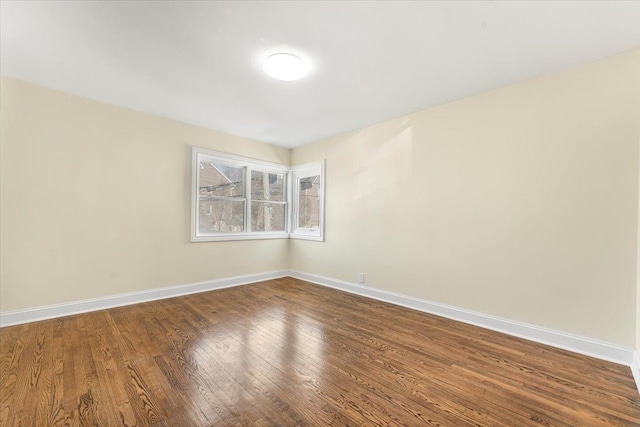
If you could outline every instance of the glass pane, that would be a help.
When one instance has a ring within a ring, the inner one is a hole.
[[[257,202],[254,200],[251,206],[251,217],[252,231],[285,231],[285,204],[262,202]]]
[[[244,171],[243,167],[232,167],[213,163],[205,161],[200,161],[199,166],[199,195],[235,197],[243,197]]]
[[[303,228],[315,228],[319,227],[319,209],[320,175],[310,177],[300,178],[299,182],[298,207],[298,227]]]
[[[199,220],[198,229],[200,233],[221,233],[240,232],[244,231],[244,200],[237,201],[233,200],[210,198],[206,198],[200,197]]]
[[[253,200],[260,200],[285,201],[285,174],[269,173],[252,170],[251,173],[251,195]]]

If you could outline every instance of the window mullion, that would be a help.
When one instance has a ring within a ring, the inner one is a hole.
[[[251,169],[249,166],[245,166],[245,184],[244,188],[245,196],[245,231],[248,233],[252,233],[251,220],[251,208],[252,210],[251,203],[252,203],[251,196]]]
[[[284,201],[263,200],[259,199],[252,199],[252,202],[261,203],[268,203],[273,204],[286,205],[286,202]]]
[[[243,197],[235,197],[225,196],[205,195],[201,195],[203,196],[199,196],[201,201],[202,200],[218,200],[239,201],[243,201],[246,199]]]
[[[284,197],[285,199],[285,225],[284,223],[285,228],[285,232],[290,233],[289,218],[290,220],[290,209],[289,211],[290,203],[289,181],[290,174],[290,170],[284,175],[285,185],[284,189],[285,193]]]

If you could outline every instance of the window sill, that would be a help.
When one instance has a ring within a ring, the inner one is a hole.
[[[252,233],[250,234],[244,233],[242,234],[214,235],[208,236],[191,236],[191,242],[194,243],[202,242],[223,241],[257,240],[278,239],[285,239],[289,238],[289,233]]]
[[[319,236],[299,234],[291,233],[292,234],[284,233],[253,233],[251,234],[238,234],[207,236],[191,236],[191,242],[194,243],[205,242],[228,241],[255,240],[282,239],[292,239],[316,241],[324,241],[323,236]]]
[[[324,240],[323,236],[305,234],[291,233],[289,238],[301,240],[320,241],[324,241]]]

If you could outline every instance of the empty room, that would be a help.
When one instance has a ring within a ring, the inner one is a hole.
[[[640,1],[18,1],[0,0],[0,427],[26,426],[640,426]]]

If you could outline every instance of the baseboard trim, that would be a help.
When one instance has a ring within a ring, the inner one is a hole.
[[[637,348],[633,353],[633,361],[630,367],[638,390],[640,393],[640,354]]]
[[[61,317],[105,309],[197,293],[237,286],[288,276],[287,270],[281,270],[233,277],[141,291],[57,304],[0,313],[0,327],[8,326]]]
[[[459,321],[499,332],[593,357],[632,367],[634,360],[634,353],[633,349],[559,331],[468,310],[387,291],[322,276],[296,271],[289,271],[290,276],[299,279],[351,293],[409,308]],[[636,367],[640,370],[640,360],[636,351]],[[638,375],[635,380],[639,385],[640,371],[633,373]]]
[[[0,313],[0,327],[9,326],[128,305],[226,288],[289,276],[320,285],[409,308],[459,321],[477,326],[560,348],[589,356],[629,366],[640,392],[640,354],[633,349],[567,333],[447,305],[318,275],[296,271],[281,270],[233,277],[109,296]]]

